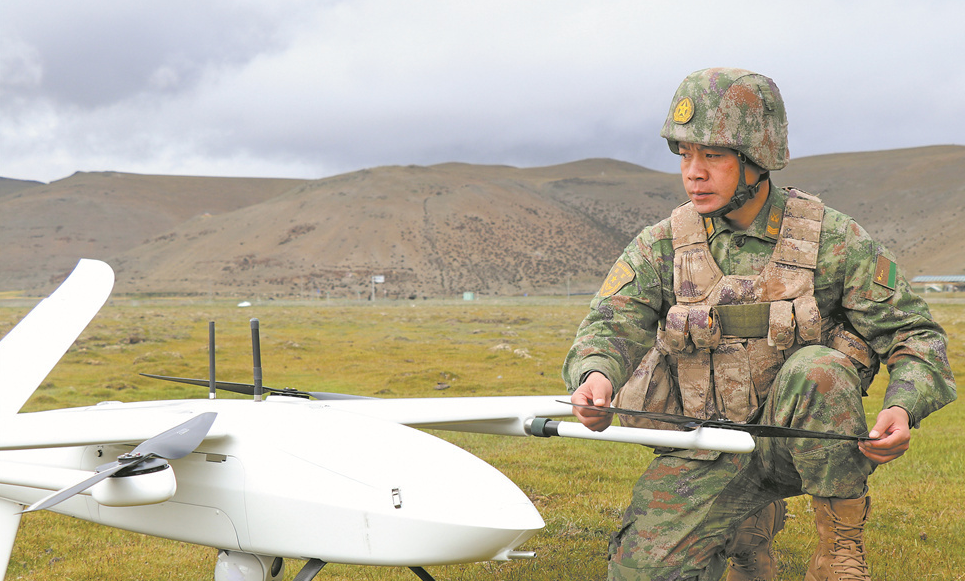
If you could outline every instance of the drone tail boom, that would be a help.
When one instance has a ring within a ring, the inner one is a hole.
[[[755,447],[754,439],[745,432],[706,427],[690,431],[659,430],[612,426],[601,432],[595,432],[576,422],[564,422],[542,418],[536,418],[527,426],[533,436],[544,437],[556,436],[572,438],[638,444],[656,448],[660,447],[705,450],[713,450],[730,453],[751,453]]]

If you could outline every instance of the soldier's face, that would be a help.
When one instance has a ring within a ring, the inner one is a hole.
[[[684,186],[698,213],[705,214],[719,209],[726,205],[733,196],[739,182],[739,162],[736,152],[730,149],[681,142],[677,145],[680,153],[681,174]],[[745,179],[751,184],[756,183],[758,176],[751,168],[747,168]]]

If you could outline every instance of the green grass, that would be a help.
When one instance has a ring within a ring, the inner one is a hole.
[[[260,318],[265,385],[383,397],[431,397],[550,394],[564,392],[558,369],[588,302],[582,299],[521,299],[514,301],[358,303],[320,301],[292,304],[269,302],[242,310],[231,305],[177,301],[115,301],[105,307],[24,408],[29,411],[90,404],[105,400],[127,401],[207,397],[205,389],[146,379],[139,372],[207,378],[207,321],[218,322],[218,379],[247,383],[251,376],[249,318]],[[441,580],[604,580],[607,535],[617,527],[632,485],[652,456],[646,448],[617,444],[434,432],[490,462],[514,480],[533,500],[548,526],[521,548],[538,552],[537,560],[429,568]],[[867,532],[873,579],[962,579],[965,568],[965,491],[962,486],[965,463],[962,408],[957,402],[929,419],[913,435],[911,452],[878,470],[872,478],[873,511]],[[120,531],[49,513],[25,515],[5,578],[39,580],[89,579],[128,580],[212,579],[215,550]],[[784,580],[801,579],[814,544],[813,517],[805,497],[790,500],[790,520],[776,542]],[[959,380],[965,376],[965,306],[936,305],[933,312],[950,333],[952,366]],[[405,569],[329,565],[317,579],[415,580],[415,576]],[[10,329],[29,309],[0,306],[0,335]],[[866,405],[871,419],[880,407],[885,378],[879,378]],[[293,579],[302,562],[291,561],[285,579]]]

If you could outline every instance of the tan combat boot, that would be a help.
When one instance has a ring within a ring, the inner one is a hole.
[[[863,538],[863,529],[868,517],[871,502],[869,497],[865,496],[857,499],[823,498],[814,497],[811,504],[814,508],[819,542],[804,581],[871,581],[865,558],[865,548]]]
[[[734,539],[726,546],[725,553],[731,558],[726,581],[772,581],[777,578],[778,566],[772,548],[773,539],[784,526],[786,515],[786,502],[781,499],[768,505],[742,522],[737,529]]]

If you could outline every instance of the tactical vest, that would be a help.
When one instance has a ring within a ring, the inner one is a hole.
[[[705,222],[689,202],[675,209],[671,216],[674,256],[674,292],[677,303],[669,309],[654,346],[618,394],[615,406],[628,408],[681,414],[699,418],[723,418],[746,423],[757,415],[785,358],[803,345],[828,344],[840,349],[860,364],[877,367],[872,351],[856,336],[822,317],[814,296],[814,271],[816,267],[825,205],[815,196],[790,188],[773,254],[760,274],[753,276],[724,275],[711,254]],[[667,424],[654,424],[649,420],[621,416],[624,425],[667,428]],[[774,218],[768,226],[777,230]]]

